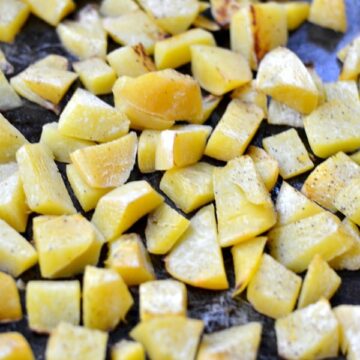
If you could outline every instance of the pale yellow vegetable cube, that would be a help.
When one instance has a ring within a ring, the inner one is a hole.
[[[360,112],[360,102],[355,103],[347,101],[346,102],[335,100],[324,104],[320,106],[308,116],[304,118],[304,126],[307,137],[312,150],[318,157],[326,158],[340,151],[348,152],[358,149],[360,145],[360,124],[359,120]]]
[[[326,101],[330,102],[331,101],[341,101],[349,103],[352,102],[356,105],[359,105],[359,91],[356,82],[353,80],[346,81],[337,81],[332,83],[328,83],[324,84],[324,89],[326,97]]]
[[[360,270],[360,232],[358,227],[352,222],[349,219],[345,218],[342,223],[343,223],[343,229],[353,240],[353,246],[348,250],[339,256],[334,258],[330,262],[331,267],[337,270]]]
[[[102,142],[106,142],[114,140],[126,134],[129,129],[129,121],[125,115],[99,98],[87,91],[79,88],[75,92],[67,104],[62,113],[59,120],[59,131],[62,135],[93,141]]]
[[[320,300],[320,301],[305,308],[296,311],[283,318],[276,320],[275,325],[278,353],[282,358],[298,360],[304,359],[311,360],[336,357],[338,354],[339,343],[338,322],[327,300]]]
[[[282,184],[276,200],[276,208],[278,219],[277,225],[284,225],[298,221],[307,218],[325,211],[313,201],[309,199],[296,189],[284,181]]]
[[[141,10],[137,10],[114,18],[110,17],[103,19],[103,27],[114,41],[122,45],[133,46],[142,43],[146,51],[150,56],[153,52],[155,43],[165,38],[166,34],[156,23],[154,20]]]
[[[176,68],[190,62],[191,60],[191,53],[190,49],[192,45],[200,45],[217,46],[214,37],[210,32],[200,29],[192,29],[185,32],[161,41],[158,41],[155,45],[155,60],[156,66],[159,70],[167,68]]]
[[[151,281],[141,284],[139,288],[140,320],[143,321],[156,317],[173,315],[186,316],[187,308],[187,292],[186,287],[183,283],[173,280],[160,280],[156,281]]]
[[[160,135],[160,131],[154,130],[145,130],[141,132],[138,143],[137,161],[139,169],[142,173],[151,173],[155,171],[155,165],[156,151],[157,145]]]
[[[231,49],[240,53],[248,60],[254,70],[256,70],[258,64],[269,51],[280,46],[285,46],[288,38],[287,21],[287,15],[284,7],[274,2],[270,2],[265,4],[253,4],[244,5],[231,19],[230,29]]]
[[[114,86],[113,90],[115,101],[115,106],[126,114],[129,118],[131,122],[131,127],[137,129],[150,129],[161,130],[170,128],[175,121],[184,120],[191,122],[199,122],[202,118],[202,103],[201,90],[198,82],[188,75],[185,75],[172,69],[161,70],[163,71],[151,72],[135,78],[123,77],[118,79]]]
[[[233,99],[238,99],[246,103],[251,103],[256,105],[263,110],[265,116],[266,118],[268,110],[267,101],[267,96],[256,88],[256,82],[257,81],[253,80],[252,81],[238,88],[237,88],[232,92],[231,97]]]
[[[76,150],[81,149],[85,147],[95,145],[95,143],[91,141],[80,139],[62,134],[59,130],[57,121],[52,123],[48,123],[43,126],[41,135],[40,142],[49,148],[53,154],[56,161],[67,163],[71,163],[70,154]]]
[[[136,158],[137,144],[137,137],[135,132],[132,132],[127,135],[107,143],[88,147],[77,150],[70,155],[72,162],[76,169],[87,184],[94,188],[108,188],[120,186],[127,181],[134,166]]]
[[[179,208],[185,213],[189,213],[214,200],[213,181],[212,177],[215,167],[207,163],[199,162],[197,164],[182,168],[169,170],[165,172],[160,182],[160,188],[175,204]]]
[[[213,205],[208,205],[197,212],[191,220],[190,226],[180,238],[177,243],[165,259],[166,270],[170,273],[171,276],[185,283],[193,286],[207,289],[220,290],[227,289],[229,285],[226,276],[222,254],[218,241],[218,236],[216,226],[215,213]]]
[[[170,3],[162,0],[138,0],[139,3],[151,17],[152,17],[159,27],[174,35],[182,33],[189,28],[197,16],[199,11],[199,4],[198,0],[172,0]]]
[[[69,277],[83,272],[86,265],[95,265],[98,261],[103,240],[91,223],[80,214],[69,216],[50,217],[46,216],[38,217],[33,220],[33,234],[35,245],[39,255],[39,262],[41,275],[45,278],[54,278]]]
[[[101,19],[96,9],[90,6],[86,6],[79,12],[77,21],[67,20],[57,26],[56,30],[62,44],[65,48],[68,51],[72,54],[81,59],[85,59],[94,57],[105,58],[107,50],[107,34],[103,27]]]
[[[165,203],[163,203],[148,216],[146,228],[145,227],[146,244],[148,251],[153,254],[165,254],[171,250],[181,236],[186,230],[191,223],[185,217]]]
[[[270,156],[264,150],[259,147],[253,146],[249,146],[246,154],[250,156],[254,162],[256,168],[263,181],[265,186],[269,191],[273,189],[277,181],[279,173],[279,166],[276,160],[275,160]]]
[[[74,69],[79,76],[81,81],[84,85],[86,89],[96,95],[108,94],[112,92],[112,87],[116,80],[116,74],[114,70],[103,60],[99,58],[93,58],[74,63],[73,64]]]
[[[360,177],[358,177],[353,179],[344,187],[340,189],[335,198],[334,203],[337,209],[351,220],[356,224],[360,226]]]
[[[360,307],[355,305],[341,305],[334,308],[333,311],[338,321],[339,325],[340,346],[342,353],[347,355],[347,359],[356,360],[359,358],[360,350]]]
[[[0,19],[0,41],[5,42],[13,42],[17,34],[25,23],[28,17],[30,12],[30,8],[27,4],[20,0],[0,0],[0,13],[4,15]]]
[[[135,1],[133,0],[102,0],[100,8],[100,13],[105,16],[114,17],[129,13],[130,12],[135,11],[139,9],[139,7]]]
[[[112,347],[111,352],[111,360],[145,360],[145,352],[144,347],[140,343],[133,341],[125,340],[121,340]]]
[[[346,50],[346,54],[343,61],[343,66],[339,78],[341,80],[357,80],[360,73],[360,38],[356,38],[348,47]]]
[[[295,129],[290,129],[278,134],[263,139],[263,145],[268,154],[278,162],[280,175],[285,179],[288,179],[308,171],[314,167],[314,165],[310,158],[308,153],[297,132]]]
[[[0,346],[1,350],[5,355],[2,360],[35,360],[32,350],[29,344],[25,338],[21,333],[15,332],[4,332],[0,334]]]
[[[256,360],[261,340],[262,327],[261,323],[251,322],[244,325],[238,326],[234,326],[224,330],[215,332],[211,334],[204,335],[200,344],[199,350],[196,360],[218,360],[222,359],[226,360],[237,359]]]
[[[23,315],[20,300],[19,292],[16,285],[15,281],[10,275],[0,272],[0,296],[1,300],[0,307],[0,323],[4,323],[17,321],[21,319]]]
[[[300,291],[302,279],[291,271],[287,269],[281,264],[276,261],[270,256],[266,254],[263,254],[257,271],[249,282],[247,289],[247,299],[258,312],[275,319],[280,318],[289,314],[293,311]]]
[[[26,199],[22,184],[16,163],[9,163],[7,164],[0,164],[0,218],[4,220],[17,231],[24,232],[27,225],[28,216],[30,212],[26,202]]]
[[[258,89],[262,91],[276,100],[285,104],[301,113],[307,114],[312,112],[318,106],[319,91],[311,75],[299,58],[291,50],[281,47],[279,47],[266,55],[260,64],[256,80]]]
[[[120,322],[125,320],[126,315],[133,304],[133,298],[121,276],[115,271],[111,269],[104,269],[91,266],[87,266],[85,270],[83,281],[83,318],[84,326],[105,331],[112,331]]]
[[[145,248],[139,235],[133,233],[120,236],[120,237],[109,243],[109,250],[108,257],[105,263],[105,266],[116,271],[120,274],[125,283],[130,286],[138,285],[147,281],[155,280],[155,273],[149,256]]]
[[[84,179],[81,176],[74,166],[69,164],[66,169],[67,178],[76,197],[80,204],[82,208],[85,212],[95,209],[96,206],[100,198],[112,190],[112,188],[94,188],[88,185]]]
[[[93,224],[97,227],[107,240],[112,240],[123,233],[142,217],[151,212],[164,201],[163,197],[154,190],[149,183],[143,180],[130,182],[115,189],[102,197],[97,204],[92,220]]]
[[[345,33],[347,29],[347,25],[346,6],[344,0],[313,0],[311,4],[309,17],[308,20],[313,23],[322,27],[328,28],[337,31]]]
[[[288,106],[271,98],[268,110],[268,115],[267,120],[269,124],[276,125],[285,125],[293,127],[298,127],[303,128],[304,126],[303,120],[304,116],[302,114]]]
[[[263,111],[257,105],[245,103],[236,99],[231,101],[222,117],[212,133],[207,144],[205,151],[205,155],[224,161],[228,161],[243,154],[257,131],[264,117]]]
[[[11,110],[19,107],[23,104],[20,98],[17,94],[14,89],[9,83],[2,71],[0,70],[0,110],[3,111]]]
[[[242,156],[228,162],[226,166],[222,168],[216,168],[214,171],[214,189],[218,224],[219,238],[219,242],[222,247],[231,246],[243,241],[249,240],[270,229],[276,223],[276,214],[269,194],[258,172],[252,159],[248,156]]]
[[[4,221],[0,219],[0,270],[8,273],[15,277],[17,277],[37,263],[38,256],[35,250],[31,244]]]
[[[73,83],[77,78],[77,74],[66,70],[60,70],[47,67],[29,66],[22,74],[22,78],[25,83],[29,88],[30,90],[42,98],[49,101],[54,104],[59,104],[62,99]]]
[[[231,251],[233,259],[234,266],[235,280],[235,289],[232,296],[240,295],[238,294],[242,293],[258,269],[262,255],[264,251],[265,246],[267,239],[266,237],[259,237],[241,243],[232,247]]]
[[[15,160],[15,156],[18,149],[23,145],[29,143],[26,139],[21,133],[21,132],[14,127],[1,113],[0,116],[0,163],[4,163]]]
[[[346,154],[339,152],[317,166],[307,178],[302,187],[302,191],[306,196],[320,205],[333,212],[336,212],[335,200],[336,196],[340,189],[344,188],[352,179],[357,179],[360,175],[360,166],[349,158]]]
[[[30,144],[22,146],[16,153],[16,157],[19,167],[20,177],[22,181],[28,205],[31,210],[40,214],[53,215],[72,214],[76,212],[74,206],[68,193],[63,180],[48,148],[42,144],[38,143],[36,144]]]
[[[9,75],[13,73],[14,72],[14,68],[12,64],[7,60],[5,55],[3,51],[0,48],[0,72],[1,70],[4,74]]]
[[[45,354],[46,360],[67,360],[71,359],[92,360],[105,360],[106,356],[106,350],[107,346],[108,334],[102,331],[84,328],[79,326],[75,326],[64,322],[59,324],[51,334],[48,341]]]
[[[287,20],[287,24],[288,30],[292,31],[296,29],[301,25],[307,20],[310,12],[310,5],[308,2],[302,1],[291,1],[289,2],[284,4],[284,7],[286,12]]]
[[[168,170],[177,167],[183,167],[197,163],[203,156],[207,140],[212,129],[210,126],[202,125],[180,125],[167,130],[162,131],[160,135],[157,143],[155,161],[155,170]]]
[[[341,221],[334,215],[328,212],[323,212],[292,223],[275,228],[268,233],[270,252],[273,257],[288,268],[296,272],[301,272],[307,269],[313,258],[317,254],[321,255],[324,260],[328,261],[350,249],[353,245],[353,239],[343,229]]]
[[[313,259],[309,265],[306,275],[304,279],[298,303],[298,308],[303,308],[309,305],[318,301],[323,298],[329,300],[334,294],[341,285],[341,279],[322,257],[316,254]]]
[[[147,54],[143,45],[141,43],[130,46],[124,46],[117,49],[111,52],[107,56],[107,60],[118,76],[123,76],[136,77],[152,71],[155,71],[156,69],[155,65],[151,57]]]
[[[144,322],[139,323],[130,333],[131,337],[143,345],[150,359],[154,360],[159,359],[172,359],[177,360],[194,359],[195,357],[201,334],[204,326],[202,320],[189,319],[184,317],[174,316],[169,316],[165,317],[157,317]]]
[[[198,122],[193,121],[193,123],[197,123],[202,124],[206,122],[214,111],[221,101],[223,97],[221,96],[217,96],[210,94],[209,94],[202,98],[202,102],[203,112],[201,120],[197,121]]]
[[[80,322],[80,299],[81,295],[80,284],[79,280],[69,281],[37,281],[33,280],[28,282],[26,288],[26,306],[29,325],[30,329],[39,333],[50,333],[61,322],[66,322],[73,325],[78,325]]]
[[[216,95],[221,95],[249,82],[252,80],[252,74],[248,62],[242,55],[223,48],[203,45],[193,45],[191,48],[191,57],[192,71],[193,75],[203,88],[209,92]]]
[[[26,0],[30,7],[32,13],[40,18],[49,24],[55,26],[66,16],[75,9],[76,6],[73,0]]]

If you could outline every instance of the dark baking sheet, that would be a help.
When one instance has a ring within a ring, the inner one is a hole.
[[[259,359],[277,359],[276,340],[272,320],[257,313],[244,298],[231,299],[231,291],[215,292],[198,289],[188,286],[188,313],[190,317],[202,319],[205,324],[205,332],[211,332],[251,321],[259,321],[263,323],[263,333]],[[360,0],[346,0],[349,28],[345,36],[307,23],[296,31],[290,34],[288,47],[297,53],[305,63],[313,64],[323,80],[328,81],[336,81],[339,71],[339,63],[336,59],[336,51],[346,44],[360,32]],[[12,45],[0,43],[0,47],[15,68],[15,74],[21,71],[30,64],[48,54],[53,53],[67,56],[71,60],[75,59],[62,48],[54,29],[32,15],[25,26]],[[32,142],[37,142],[40,137],[42,126],[46,123],[58,120],[58,116],[34,104],[24,100],[24,106],[18,109],[4,113],[5,117],[14,125]],[[331,301],[333,305],[344,303],[351,304],[360,304],[360,277],[358,272],[340,272],[343,282],[340,289]],[[28,329],[26,315],[22,321],[5,325],[0,323],[0,332],[11,331],[20,331],[29,340],[37,359],[45,359],[44,355],[47,337],[35,334]],[[113,344],[121,339],[126,338],[128,333],[138,322],[138,289],[134,287],[131,291],[136,303],[127,316],[127,323],[121,325],[110,334],[109,348]],[[283,131],[287,127],[279,126],[271,126],[264,123],[259,130],[253,143],[260,146],[263,137]],[[161,172],[143,176],[136,167],[131,174],[131,180],[143,178],[147,180],[158,189]],[[151,256],[158,279],[169,277],[165,271],[162,258],[158,256]],[[228,248],[224,253],[226,268],[231,286],[234,286],[233,265]],[[208,122],[211,126],[216,124],[225,109],[228,99],[224,99],[219,107]],[[25,283],[30,280],[40,278],[38,268],[36,267],[21,276]],[[229,37],[228,32],[224,31],[216,34],[219,46],[227,46]],[[143,235],[145,220],[143,219],[136,224],[131,230],[138,232]],[[289,181],[299,189],[307,174]],[[68,93],[62,103],[62,109],[79,83],[76,83]],[[273,192],[274,200],[280,185],[280,180]],[[77,1],[79,8],[90,1]],[[31,228],[26,231],[26,238],[31,239]],[[112,96],[105,96],[105,100],[112,104]],[[74,202],[80,211],[79,206],[68,185]],[[308,147],[303,131],[299,130],[300,134]],[[64,165],[59,163],[60,170],[64,175]],[[118,46],[110,41],[109,49]],[[25,292],[21,291],[23,306]],[[102,255],[103,260],[106,250],[105,248]],[[212,162],[210,158],[204,160]],[[319,161],[314,156],[315,162]]]

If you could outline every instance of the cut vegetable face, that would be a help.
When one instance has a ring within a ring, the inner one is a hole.
[[[197,163],[201,158],[204,152],[207,139],[212,129],[210,126],[200,125],[183,125],[179,126],[176,126],[168,130],[163,131],[160,135],[156,146],[155,167],[156,170],[167,170],[176,167],[183,167]]]
[[[129,128],[129,121],[124,114],[115,109],[100,99],[89,92],[82,89],[77,89],[73,96],[67,104],[62,113],[59,120],[59,130],[62,135],[93,141],[102,142],[106,142],[114,140],[126,134]]]
[[[154,20],[159,27],[165,30],[165,31],[174,35],[182,33],[189,28],[197,16],[199,11],[199,2],[196,0],[173,0],[170,2],[159,0],[139,0],[139,3]]]
[[[123,184],[127,181],[134,166],[136,158],[137,144],[137,138],[136,133],[132,132],[118,139],[107,143],[84,148],[71,153],[70,157],[76,169],[85,182],[91,187],[96,188],[111,188],[119,186]]]
[[[67,360],[75,357],[79,357],[83,360],[105,360],[106,356],[106,349],[108,337],[108,334],[102,331],[89,329],[78,326],[74,326],[63,322],[58,325],[51,334],[48,341],[46,349],[46,360]]]
[[[0,110],[3,111],[11,110],[19,107],[23,104],[20,98],[17,94],[14,89],[9,83],[2,71],[0,68]]]
[[[150,56],[146,54],[144,46],[140,43],[132,46],[124,46],[117,49],[113,51],[107,55],[107,60],[118,76],[123,76],[136,77],[147,73],[156,70],[155,64]]]
[[[305,308],[298,310],[282,319],[278,319],[275,324],[278,351],[279,355],[285,358],[296,359],[302,359],[327,358],[337,356],[339,345],[338,322],[327,300],[320,300],[320,301]]]
[[[207,360],[228,359],[236,359],[241,354],[242,359],[252,360],[256,360],[261,338],[262,327],[260,323],[251,322],[245,325],[231,327],[227,329],[203,336],[199,349],[197,360]]]
[[[45,145],[39,144],[30,144],[22,146],[16,153],[16,157],[19,167],[19,171],[28,204],[31,210],[41,214],[50,215],[72,214],[76,212],[61,176],[50,151]]]
[[[202,101],[200,88],[198,83],[191,77],[180,73],[174,70],[169,69],[150,73],[138,77],[134,79],[125,77],[118,80],[115,84],[113,90],[116,107],[125,113],[129,118],[131,122],[131,127],[137,129],[150,129],[161,130],[170,128],[175,121],[184,120],[191,122],[198,122],[202,117]]]
[[[231,251],[233,259],[234,266],[235,280],[235,288],[233,296],[239,295],[246,287],[258,269],[264,250],[267,239],[266,237],[258,237],[239,244],[232,247]]]
[[[310,10],[310,4],[304,1],[294,2],[296,1],[291,1],[289,2],[284,4],[285,9],[287,18],[287,24],[288,30],[292,31],[296,29],[304,22],[308,19],[309,14]]]
[[[161,132],[156,130],[143,130],[140,135],[138,144],[137,161],[139,169],[142,173],[151,173],[155,171],[155,164],[157,143],[158,143]]]
[[[165,38],[166,34],[147,14],[140,10],[138,10],[113,18],[108,17],[103,20],[103,24],[104,28],[113,39],[116,42],[122,45],[133,46],[142,43],[147,53],[151,55],[154,50],[154,46],[156,42]]]
[[[131,331],[130,336],[140,343],[142,343],[145,348],[147,353],[151,359],[165,359],[167,358],[177,360],[194,359],[202,331],[204,326],[202,321],[173,316],[166,316],[168,317],[155,318],[139,324]]]
[[[31,281],[27,284],[26,291],[26,306],[28,317],[29,327],[34,331],[40,333],[49,333],[56,328],[60,322],[65,322],[77,326],[80,322],[80,296],[81,298],[80,282],[76,280],[72,281]]]
[[[351,248],[353,244],[353,240],[342,228],[341,221],[334,215],[328,212],[323,212],[289,224],[278,227],[272,230],[268,233],[270,250],[272,256],[288,268],[296,272],[301,272],[307,269],[315,254],[320,254],[325,261],[330,260],[340,255]]]
[[[129,13],[130,12],[135,11],[139,9],[139,7],[137,4],[134,0],[103,0],[101,3],[100,9],[100,13],[105,16],[114,17]]]
[[[145,181],[134,181],[121,186],[113,190],[101,198],[95,210],[92,221],[104,236],[108,240],[112,240],[122,234],[138,220],[145,215],[149,213],[157,207],[163,202],[163,198]]]
[[[107,36],[102,24],[101,19],[96,9],[90,6],[85,6],[79,13],[77,21],[67,20],[58,25],[56,31],[64,47],[71,53],[80,59],[85,59],[94,57],[105,58],[107,50]]]
[[[35,218],[33,222],[33,233],[35,245],[39,255],[39,262],[41,274],[44,278],[54,278],[69,277],[83,272],[86,265],[95,265],[98,261],[103,240],[89,221],[79,214],[70,216],[52,217],[45,216]]]
[[[17,277],[37,263],[37,253],[31,244],[5,222],[0,219],[0,270],[10,274],[15,277]]]
[[[205,150],[205,155],[224,161],[228,161],[243,154],[259,127],[264,115],[262,110],[254,104],[249,104],[242,102],[239,100],[232,100],[210,137]]]
[[[270,196],[258,172],[252,159],[248,156],[243,156],[228,162],[226,166],[222,168],[216,168],[214,171],[214,189],[217,215],[219,236],[219,242],[222,247],[230,246],[253,238],[271,228],[276,223],[276,216]]]
[[[111,354],[111,360],[145,360],[145,351],[143,346],[139,343],[134,341],[126,340],[121,340],[112,347]]]
[[[20,296],[15,282],[13,278],[9,275],[0,271],[0,295],[1,299],[0,310],[0,323],[4,323],[17,321],[21,319],[23,315],[20,300]]]
[[[83,311],[84,325],[88,328],[97,329],[105,331],[110,331],[116,327],[120,321],[125,319],[127,313],[133,304],[132,296],[127,287],[124,281],[116,271],[109,269],[103,269],[89,266],[85,269],[83,285]]]
[[[218,244],[216,224],[214,209],[212,204],[200,210],[191,220],[190,225],[166,258],[166,269],[173,277],[193,286],[216,290],[227,289],[228,285],[221,251]]]
[[[315,255],[312,261],[309,265],[307,273],[304,279],[302,289],[299,297],[298,308],[302,308],[307,306],[320,300],[323,298],[328,300],[332,297],[339,287],[341,283],[341,279],[336,273],[319,255]]]
[[[179,208],[186,213],[189,213],[214,200],[213,177],[214,166],[203,162],[196,163],[197,164],[182,168],[169,170],[164,173],[160,183],[160,188],[176,205]]]
[[[151,281],[141,284],[139,288],[140,296],[140,317],[141,321],[146,321],[155,317],[169,316],[170,315],[186,316],[187,306],[187,293],[186,286],[182,283],[171,279],[165,280]]]
[[[301,113],[307,114],[312,112],[317,107],[319,92],[310,74],[299,58],[292,52],[285,48],[279,47],[266,55],[260,64],[256,80],[258,88],[266,94],[294,109]]]
[[[296,130],[291,129],[278,134],[263,139],[263,144],[264,148],[271,157],[278,161],[280,174],[284,179],[288,179],[303,173],[313,168],[314,166],[305,147],[300,138]]]
[[[332,212],[336,212],[335,200],[336,196],[340,190],[349,184],[352,179],[357,179],[360,175],[360,166],[349,158],[346,154],[339,152],[339,153],[331,157],[316,167],[303,184],[302,191],[306,196]]]
[[[149,252],[153,254],[166,254],[175,245],[177,241],[186,230],[190,224],[189,220],[165,203],[163,203],[148,216],[147,225],[145,229],[146,245]]]
[[[275,319],[283,317],[291,313],[295,306],[297,298],[299,294],[302,281],[300,277],[295,274],[273,259],[270,255],[264,254],[261,259],[258,269],[250,281],[247,290],[247,297],[249,301],[257,311],[270,317]]]
[[[288,106],[273,99],[271,99],[269,106],[267,120],[269,124],[278,125],[287,125],[293,127],[298,127],[303,128],[304,124],[303,115],[297,111],[289,107]]]
[[[248,62],[242,55],[223,48],[203,45],[196,45],[191,46],[192,72],[194,77],[200,84],[202,88],[215,95],[221,95],[249,82],[252,78],[252,74]]]
[[[105,263],[106,267],[113,269],[119,273],[126,284],[130,286],[141,284],[145,282],[154,280],[155,278],[154,270],[149,256],[145,248],[139,235],[133,233],[120,236],[119,238],[109,243],[109,250],[108,257]]]
[[[176,68],[191,61],[191,52],[190,50],[192,45],[203,45],[214,46],[216,45],[214,37],[211,33],[201,29],[191,29],[186,32],[170,38],[159,41],[155,44],[155,60],[156,66],[159,70],[167,68]]]

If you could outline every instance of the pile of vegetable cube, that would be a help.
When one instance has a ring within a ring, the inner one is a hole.
[[[32,144],[0,113],[0,322],[16,322],[24,317],[19,292],[21,274],[37,265],[42,278],[25,283],[26,315],[31,331],[48,335],[45,360],[104,360],[109,333],[123,323],[135,300],[128,287],[139,286],[139,322],[129,334],[131,340],[122,340],[111,348],[111,360],[156,360],[256,360],[261,340],[262,323],[252,322],[203,335],[204,321],[187,317],[187,285],[219,292],[230,288],[221,248],[231,247],[235,277],[234,297],[244,296],[257,312],[274,319],[278,353],[281,358],[310,360],[337,356],[340,351],[350,359],[360,359],[360,306],[342,305],[332,308],[329,301],[342,283],[336,270],[360,270],[360,105],[358,85],[360,70],[360,35],[337,54],[343,65],[338,81],[324,84],[313,68],[305,66],[295,53],[286,48],[288,32],[296,29],[305,21],[343,33],[347,27],[345,0],[320,0],[280,3],[237,0],[103,0],[100,6],[88,5],[78,10],[75,18],[63,19],[77,8],[74,0],[0,0],[0,41],[11,43],[31,13],[54,27],[63,46],[78,61],[71,63],[65,57],[51,53],[12,77],[13,67],[0,52],[0,111],[21,107],[25,99],[57,114],[59,121],[43,125],[40,141]],[[0,333],[0,359],[30,360],[35,358],[28,342],[19,332]],[[288,129],[263,139],[262,147],[250,145],[263,121],[276,125],[288,125]],[[146,180],[129,180],[134,167],[144,174],[162,171],[159,191]],[[163,257],[168,279],[157,280],[149,254]],[[217,46],[213,32],[229,28],[230,50]],[[215,127],[207,125],[213,111],[228,98],[226,110]],[[300,192],[286,181],[304,173],[306,178]],[[146,216],[145,239],[133,231],[133,225]],[[63,107],[59,104],[78,78],[80,84]],[[70,186],[83,211],[77,212],[66,185]],[[114,107],[98,96],[113,93]],[[66,180],[60,174],[57,162],[66,163]],[[120,46],[108,53],[108,36]],[[190,76],[175,69],[191,63]],[[270,195],[276,184],[281,184],[275,203]],[[298,128],[304,128],[308,144],[299,136]],[[99,261],[101,250],[107,249],[106,261]],[[24,232],[30,225],[33,238],[25,238]],[[314,166],[314,155],[322,161]]]

